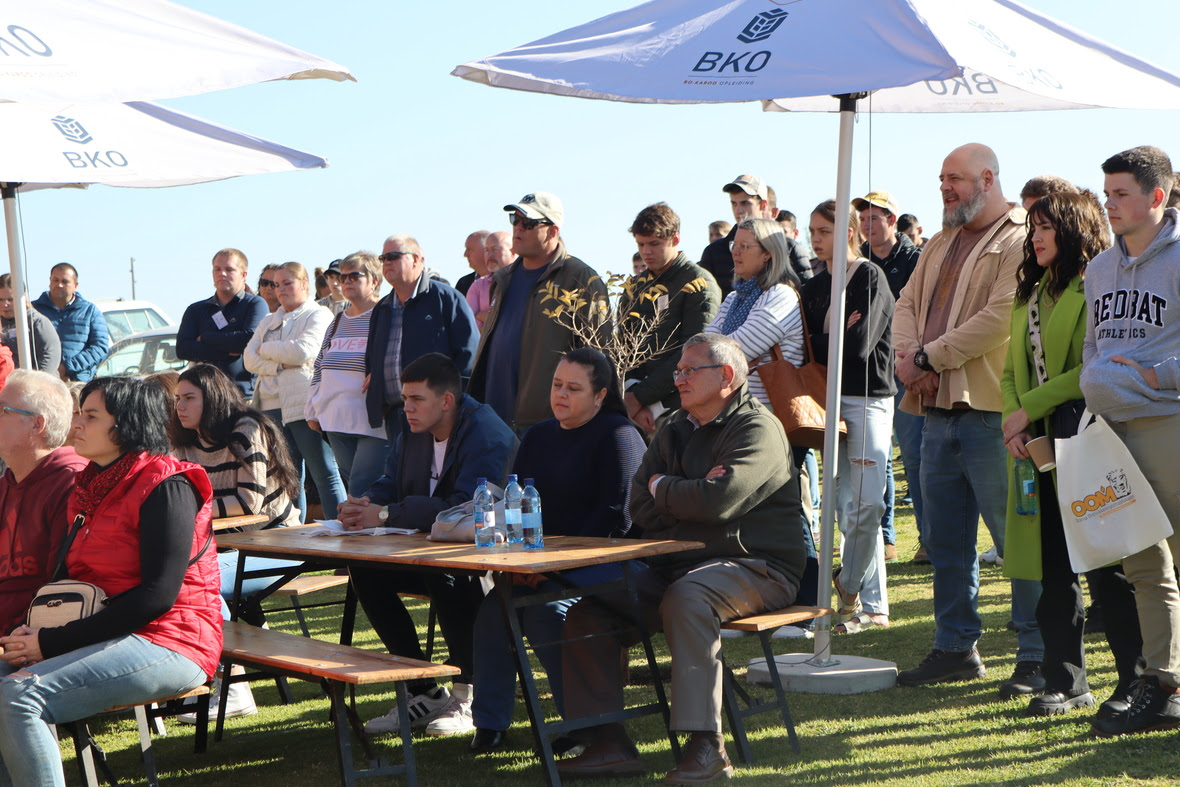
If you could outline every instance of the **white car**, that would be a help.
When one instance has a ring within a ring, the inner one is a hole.
[[[176,342],[177,330],[176,326],[167,326],[134,334],[114,343],[109,354],[99,365],[96,371],[96,376],[123,376],[146,375],[170,369],[180,371],[187,367],[188,363],[176,357]]]
[[[175,325],[168,316],[156,305],[150,301],[114,299],[99,299],[94,302],[103,314],[107,324],[112,345],[133,334],[167,326]]]

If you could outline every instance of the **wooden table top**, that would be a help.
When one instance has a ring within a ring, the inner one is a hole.
[[[269,522],[269,517],[262,514],[255,515],[246,515],[233,517],[215,518],[211,521],[214,532],[218,532],[230,529],[239,528],[257,524],[264,524]],[[220,546],[221,538],[218,538],[218,542]]]
[[[425,534],[339,537],[308,535],[313,526],[305,526],[226,534],[218,538],[219,547],[234,548],[247,555],[294,559],[323,559],[343,563],[354,562],[387,563],[469,571],[496,571],[525,574],[561,571],[584,566],[623,561],[704,548],[702,543],[692,541],[619,539],[569,536],[545,536],[545,547],[539,550],[526,550],[516,545],[511,551],[503,547],[479,548],[469,543],[437,542],[427,541]]]

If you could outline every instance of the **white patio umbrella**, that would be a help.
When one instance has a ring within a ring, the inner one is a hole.
[[[244,175],[328,167],[327,160],[148,102],[119,104],[93,104],[70,106],[0,103],[0,180],[14,292],[19,304],[23,302],[23,271],[20,261],[20,238],[15,205],[16,193],[45,188],[82,187],[92,184],[131,187],[166,187],[208,182]],[[31,357],[23,307],[16,308],[18,355],[27,363]]]
[[[269,80],[319,78],[356,81],[343,66],[218,19],[163,0],[6,0],[0,20],[0,102],[118,102],[161,99],[209,92]]]
[[[872,111],[947,112],[1038,110],[1097,107],[1162,109],[1180,107],[1180,77],[1011,0],[654,0],[453,69],[453,75],[491,86],[577,97],[641,103],[703,103],[769,100],[768,109],[841,112],[835,226],[846,226],[849,211],[853,121],[859,101],[873,90]],[[841,332],[829,344],[827,410],[834,425],[839,415]],[[838,243],[832,269],[832,322],[843,325],[846,250]],[[834,496],[825,493],[822,506],[821,573],[832,563]],[[838,434],[830,428],[825,439],[825,488],[834,489]],[[822,626],[814,648],[823,659],[830,653],[829,630]],[[831,583],[821,582],[820,605],[830,604]]]

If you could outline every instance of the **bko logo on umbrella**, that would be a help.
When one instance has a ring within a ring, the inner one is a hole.
[[[739,41],[746,43],[753,43],[768,39],[789,15],[786,11],[779,9],[773,9],[769,11],[761,12],[751,20],[737,37]]]
[[[74,119],[59,115],[51,119],[52,122],[66,139],[79,144],[86,144],[93,140],[92,138],[80,122]]]

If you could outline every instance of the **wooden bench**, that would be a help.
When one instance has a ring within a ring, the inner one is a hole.
[[[721,629],[758,634],[774,691],[774,699],[763,702],[756,702],[737,680],[722,653],[720,657],[723,668],[723,698],[725,710],[740,757],[744,763],[751,764],[753,760],[746,733],[744,721],[747,717],[775,710],[779,711],[786,727],[793,751],[798,755],[800,747],[771,645],[771,634],[779,628],[834,614],[834,609],[803,606],[794,606],[783,609],[721,623]]]
[[[195,736],[195,753],[206,752],[210,683],[191,690],[156,699],[152,702],[134,705],[120,705],[109,708],[104,712],[111,713],[134,710],[139,733],[141,755],[143,760],[147,785],[156,787],[160,784],[154,758],[152,732],[162,735],[166,734],[160,719],[189,712],[193,706],[184,704],[189,698],[198,698],[196,704],[197,722]],[[87,787],[98,787],[98,770],[113,787],[120,784],[107,762],[105,753],[93,736],[85,720],[64,725],[73,737],[77,760],[83,784]]]
[[[331,700],[331,713],[336,733],[338,758],[343,785],[350,787],[360,778],[405,774],[408,784],[417,784],[407,704],[407,681],[459,675],[457,668],[254,627],[241,622],[223,623],[224,635],[222,665],[223,683],[215,736],[219,742],[222,738],[229,683],[252,679],[255,675],[231,675],[232,664],[240,664],[293,678],[322,683]],[[404,758],[403,764],[396,766],[374,758],[355,708],[355,695],[351,704],[346,701],[344,686],[395,683]],[[361,742],[370,767],[359,769],[353,767],[352,736],[354,731]]]
[[[343,586],[347,586],[349,582],[349,577],[345,575],[328,574],[324,575],[302,575],[291,579],[273,592],[271,596],[288,598],[295,613],[301,630],[305,637],[311,636],[304,614],[304,610],[327,606],[333,606],[344,602],[335,601],[304,605],[301,600],[303,596]]]

